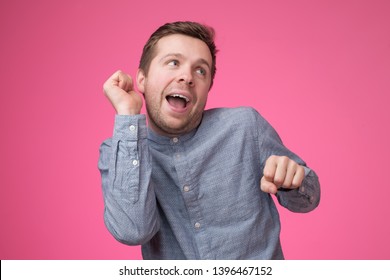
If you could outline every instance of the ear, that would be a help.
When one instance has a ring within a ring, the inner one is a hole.
[[[144,94],[145,90],[145,81],[146,77],[144,71],[142,69],[138,69],[137,74],[136,80],[137,84],[137,87],[139,91],[143,94]]]

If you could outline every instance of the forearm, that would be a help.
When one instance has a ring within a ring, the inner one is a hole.
[[[159,223],[154,191],[151,182],[151,161],[147,141],[147,135],[145,121],[145,116],[141,115],[131,116],[121,116],[117,115],[115,121],[114,132],[113,137],[102,144],[100,149],[99,168],[101,172],[102,178],[103,193],[105,206],[104,217],[107,228],[118,241],[131,245],[137,245],[145,243],[152,238],[159,228]]]

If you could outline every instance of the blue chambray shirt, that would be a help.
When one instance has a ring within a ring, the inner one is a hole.
[[[286,155],[305,167],[305,178],[301,187],[293,190],[278,190],[277,197],[279,203],[293,212],[309,212],[318,206],[320,198],[320,188],[317,176],[299,157],[286,148],[273,128],[257,111],[248,107],[230,109],[226,108],[206,110],[203,115],[202,122],[196,130],[176,138],[170,138],[158,135],[147,129],[144,115],[128,116],[116,116],[113,137],[103,142],[100,149],[99,168],[101,172],[105,207],[104,216],[107,228],[118,241],[130,245],[142,245],[143,259],[284,259],[280,241],[280,222],[278,212],[271,195],[260,191],[260,180],[266,159],[272,155]]]

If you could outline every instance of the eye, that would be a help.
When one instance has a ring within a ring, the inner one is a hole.
[[[196,71],[197,73],[203,76],[205,76],[207,72],[206,71],[204,68],[198,68]]]
[[[170,60],[170,62],[169,60],[167,64],[170,66],[178,66],[179,65],[179,61],[177,60]]]

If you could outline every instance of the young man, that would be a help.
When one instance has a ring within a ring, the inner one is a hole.
[[[105,141],[100,148],[99,168],[101,172],[105,206],[104,217],[107,228],[118,241],[131,245],[141,245],[144,259],[284,259],[280,243],[280,223],[277,210],[270,194],[275,194],[280,204],[294,212],[308,212],[317,207],[320,197],[320,189],[317,176],[301,159],[285,147],[272,127],[253,108],[216,109],[204,110],[216,70],[216,49],[213,39],[214,34],[211,28],[192,22],[176,22],[164,25],[152,34],[144,48],[136,78],[137,87],[144,96],[148,117],[148,128],[145,116],[139,113],[143,105],[141,96],[134,91],[132,78],[121,71],[115,73],[104,83],[104,92],[117,112],[113,137]]]

